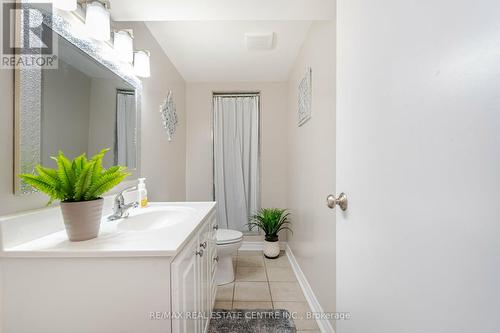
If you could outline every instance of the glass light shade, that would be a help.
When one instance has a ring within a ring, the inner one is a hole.
[[[134,54],[134,71],[137,76],[145,78],[150,77],[150,55],[149,51],[136,51]]]
[[[53,4],[55,8],[66,11],[73,11],[77,9],[77,0],[53,0]]]
[[[119,30],[114,33],[114,48],[120,60],[127,63],[132,63],[134,59],[133,43],[133,39],[131,35],[128,31],[123,30]]]
[[[110,39],[110,13],[100,1],[94,1],[87,4],[86,9],[86,28],[90,36],[95,39],[101,41],[106,41]]]

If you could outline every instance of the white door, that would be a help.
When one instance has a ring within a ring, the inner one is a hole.
[[[337,333],[496,332],[500,330],[500,166],[500,0],[459,1],[455,0],[338,0],[338,28],[337,191],[348,193],[349,207],[345,213],[337,211],[337,311],[351,312],[352,320],[337,322]]]

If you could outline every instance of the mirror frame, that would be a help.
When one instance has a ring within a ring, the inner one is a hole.
[[[17,176],[21,173],[33,173],[36,165],[41,163],[41,68],[16,68],[14,76],[14,195],[24,195],[39,192],[23,181]],[[94,60],[128,83],[135,89],[136,103],[136,168],[128,170],[132,173],[132,178],[138,178],[140,174],[140,161],[141,141],[140,143],[142,83],[138,77],[134,75],[132,66],[119,61],[109,44],[97,42],[89,38],[83,37],[77,31],[66,19],[54,13],[45,12],[43,24],[53,30],[55,34],[54,43],[56,43],[58,38],[63,38]],[[25,28],[21,21],[16,21],[16,30],[22,33]],[[23,5],[29,5],[23,0]]]

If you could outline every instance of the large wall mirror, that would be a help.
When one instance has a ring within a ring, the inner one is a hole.
[[[16,69],[16,77],[15,168],[15,192],[19,194],[34,192],[32,188],[17,177],[18,173],[32,173],[37,163],[50,167],[55,167],[55,162],[49,157],[57,155],[58,151],[63,151],[67,157],[73,158],[83,153],[92,156],[104,148],[110,148],[104,159],[104,168],[117,164],[125,166],[137,177],[139,173],[139,121],[141,88],[140,81],[123,70],[124,65],[115,61],[90,40],[82,40],[73,36],[70,26],[61,18],[54,17],[47,24],[55,31],[58,54],[58,67],[43,69]]]

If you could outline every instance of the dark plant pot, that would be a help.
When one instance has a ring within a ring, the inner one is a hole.
[[[279,257],[280,251],[279,244],[279,240],[278,236],[270,236],[266,235],[265,238],[264,246],[263,251],[265,257],[269,259],[275,259]]]
[[[97,237],[99,233],[103,206],[103,198],[97,200],[77,202],[61,202],[60,206],[62,213],[67,234],[70,241],[83,241],[95,238]]]

